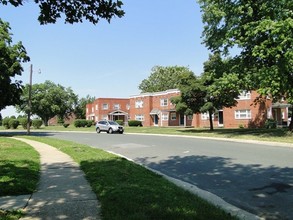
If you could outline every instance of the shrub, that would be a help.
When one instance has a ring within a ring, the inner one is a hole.
[[[81,123],[80,119],[78,119],[74,121],[74,126],[77,128],[81,127]]]
[[[10,118],[9,117],[5,117],[2,122],[3,126],[7,129],[9,129],[10,128],[9,123]]]
[[[27,129],[27,121],[28,123],[27,118],[23,117],[18,119],[20,124],[23,128],[23,129]]]
[[[19,123],[20,122],[16,119],[10,119],[8,123],[9,123],[9,127],[15,129],[18,127]]]
[[[124,121],[122,120],[116,120],[116,122],[120,125],[124,125]]]
[[[269,129],[273,129],[277,127],[277,122],[275,120],[271,119],[267,119],[265,123],[265,128]]]
[[[87,127],[91,127],[93,125],[93,121],[91,120],[87,120],[87,124],[86,125]]]
[[[43,123],[41,119],[34,119],[33,121],[32,119],[32,124],[34,128],[39,129]]]
[[[128,125],[134,127],[138,127],[142,126],[142,122],[137,120],[129,120],[128,123]]]
[[[71,124],[68,123],[63,123],[63,127],[66,128]]]

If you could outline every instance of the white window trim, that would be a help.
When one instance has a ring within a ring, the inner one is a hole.
[[[177,120],[177,116],[176,113],[171,113],[171,120],[173,121]],[[176,117],[173,117],[174,116]]]
[[[249,109],[244,109],[240,110],[235,110],[235,119],[239,120],[244,119],[251,119],[251,110]]]
[[[135,108],[143,108],[143,100],[136,100],[135,103]]]
[[[167,98],[164,98],[160,99],[160,106],[168,106],[168,99]]]
[[[109,109],[109,105],[106,103],[102,105],[103,110],[105,110]],[[106,108],[106,106],[107,106],[107,107]]]
[[[137,114],[139,115],[135,115],[135,120],[142,121],[144,121],[144,115],[142,114]]]
[[[169,115],[168,113],[162,113],[162,117],[161,115],[162,119],[162,121],[168,121]]]
[[[243,90],[239,95],[237,99],[238,100],[250,100],[251,98],[251,92],[249,91]]]
[[[113,110],[114,109],[115,110],[119,110],[120,108],[120,104],[114,104]]]

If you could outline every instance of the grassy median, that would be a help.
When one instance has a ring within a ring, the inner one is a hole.
[[[141,166],[127,160],[101,150],[72,142],[59,140],[50,138],[32,137],[25,137],[46,143],[57,148],[72,157],[75,161],[79,163],[93,189],[101,203],[101,215],[104,220],[126,219],[172,219],[236,219],[222,210],[210,204],[198,197],[176,186],[159,175],[155,174]]]

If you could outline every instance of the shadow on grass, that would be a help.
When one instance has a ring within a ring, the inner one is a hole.
[[[102,213],[103,219],[156,219],[215,219],[236,219],[220,210],[210,205],[204,201],[184,190],[172,184],[160,176],[140,166],[121,158],[117,158],[109,160],[81,161],[81,167],[85,174],[102,205]]]
[[[265,167],[258,164],[249,164],[245,165],[236,163],[230,158],[202,156],[188,156],[182,157],[176,156],[172,156],[165,160],[158,162],[154,162],[153,158],[139,158],[135,159],[136,162],[144,164],[149,167],[172,177],[183,180],[215,194],[222,198],[226,201],[236,206],[263,217],[266,219],[293,219],[292,207],[290,207],[293,203],[293,167],[279,167],[271,166]]]
[[[39,178],[39,173],[37,169],[32,169],[32,167],[38,167],[39,164],[29,160],[25,160],[17,161],[17,165],[14,161],[0,161],[0,196],[29,194],[33,193],[36,188]]]

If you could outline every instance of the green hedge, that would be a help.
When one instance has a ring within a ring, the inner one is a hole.
[[[132,127],[138,127],[143,126],[141,121],[135,120],[129,120],[128,123],[129,126]]]
[[[93,121],[91,120],[82,119],[78,119],[74,121],[74,125],[76,128],[83,127],[91,127],[93,123]]]

